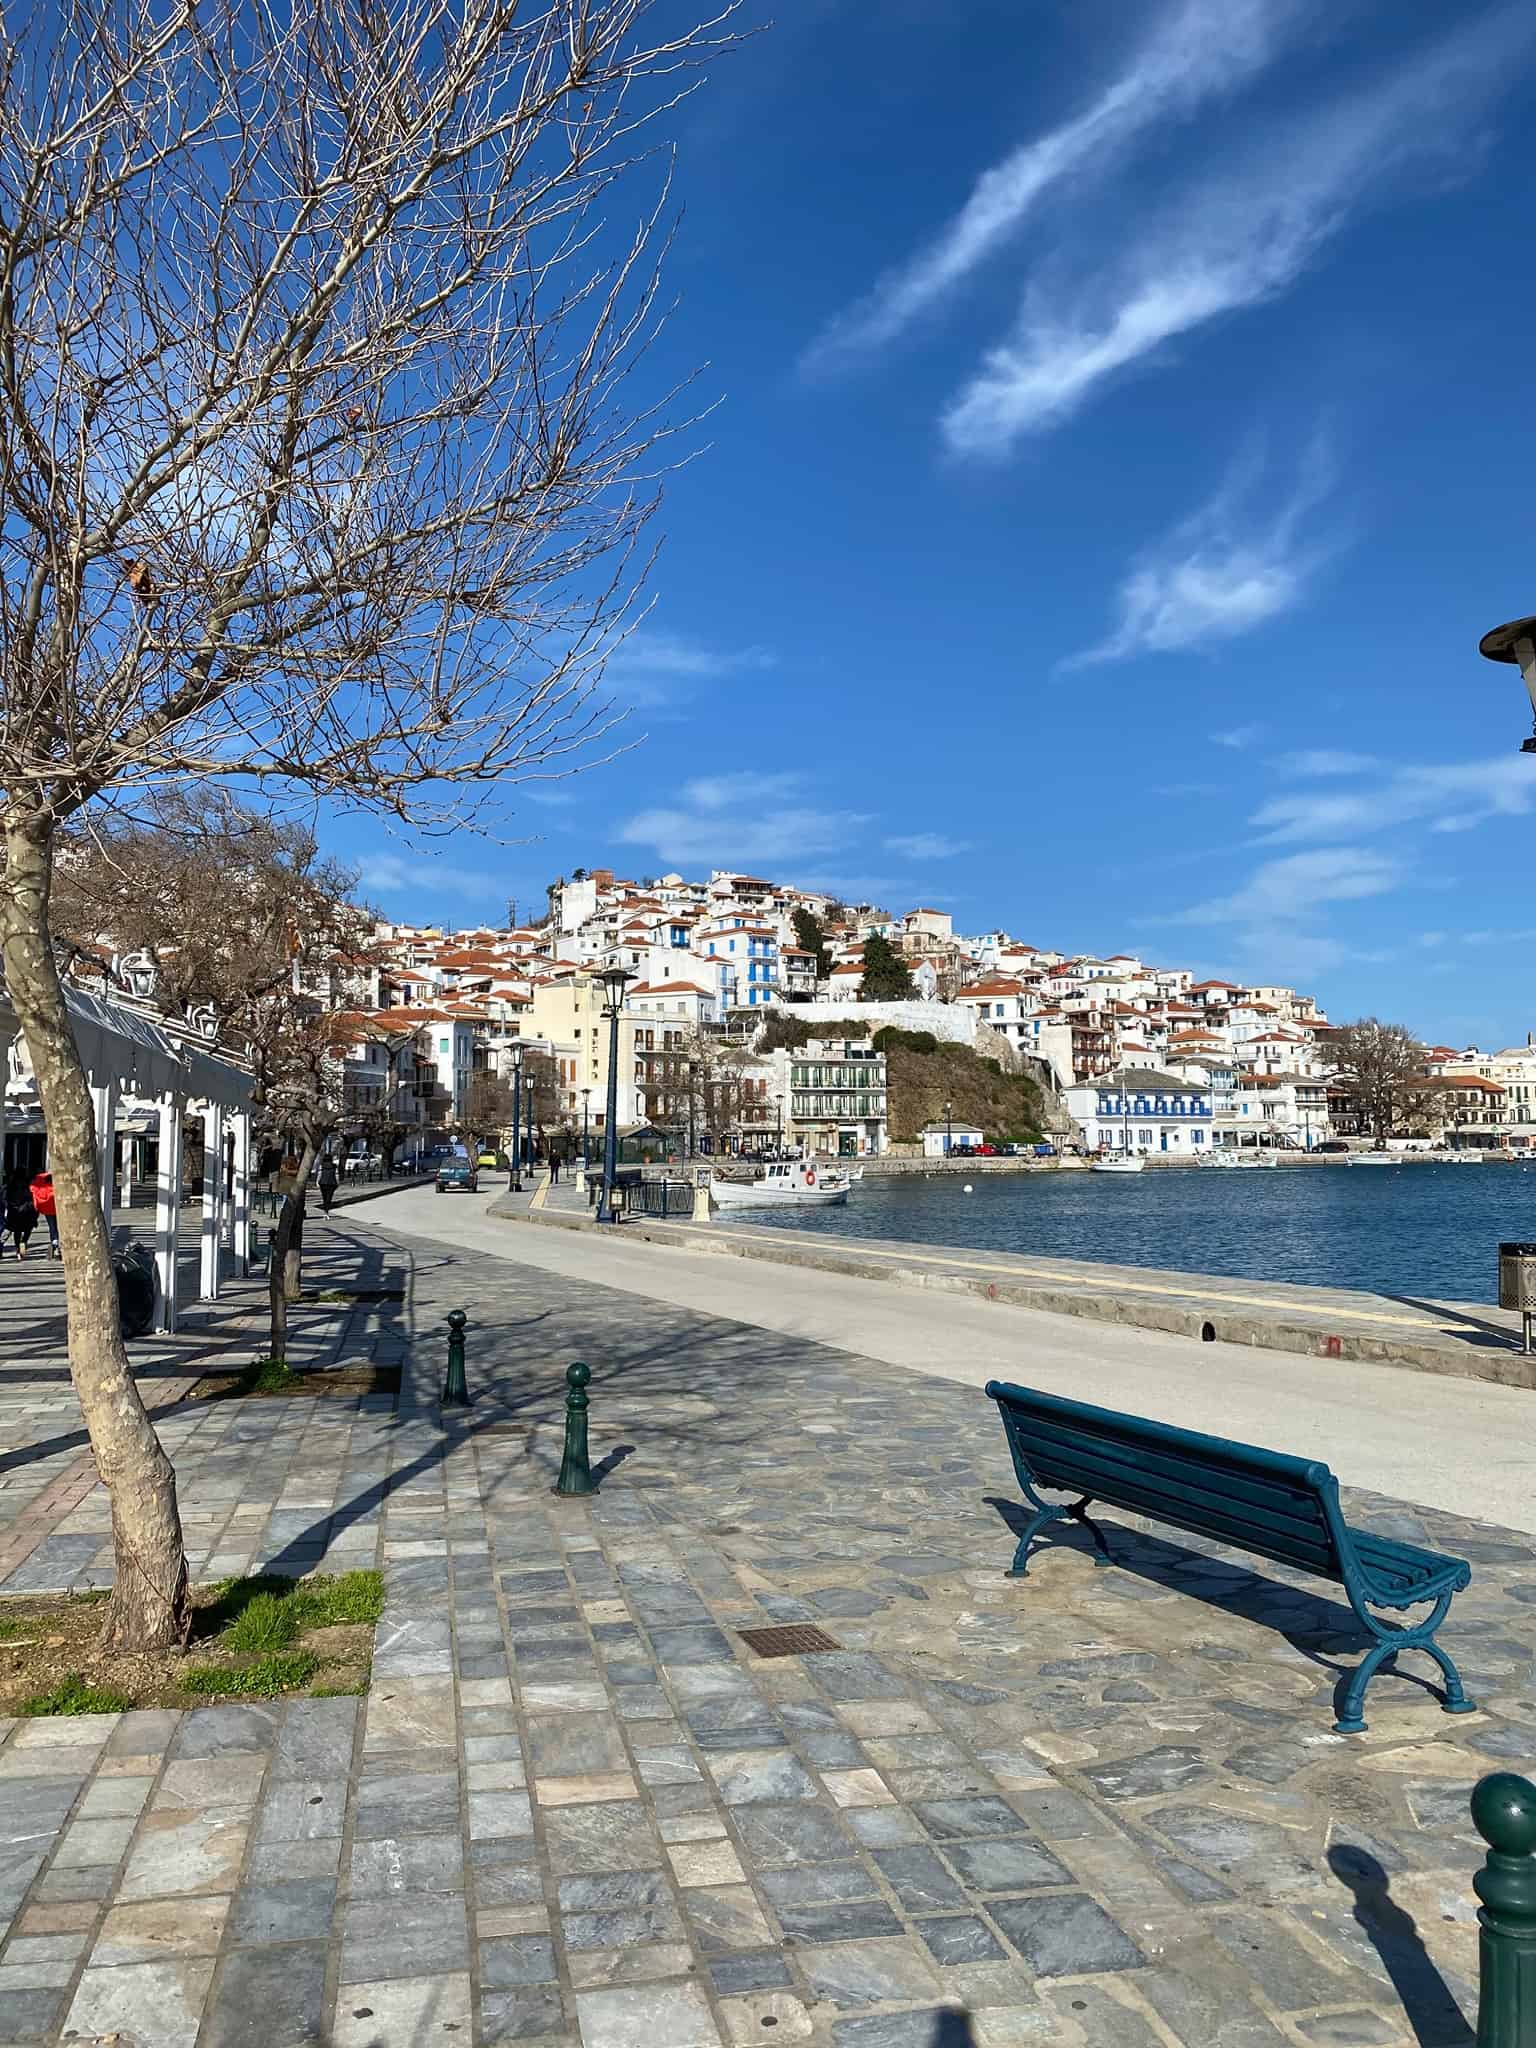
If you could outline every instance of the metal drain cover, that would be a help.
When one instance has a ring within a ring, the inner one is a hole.
[[[783,1625],[738,1631],[740,1637],[756,1655],[766,1658],[786,1657],[840,1650],[842,1646],[833,1638],[817,1627],[805,1625]]]

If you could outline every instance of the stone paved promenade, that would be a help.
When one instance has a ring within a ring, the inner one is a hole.
[[[1467,1791],[1485,1769],[1536,1759],[1536,1550],[1529,1539],[1412,1506],[1353,1495],[1352,1514],[1473,1558],[1476,1576],[1444,1633],[1484,1711],[1451,1720],[1408,1672],[1373,1686],[1366,1737],[1330,1735],[1330,1690],[1361,1649],[1351,1616],[1325,1589],[1105,1517],[1120,1564],[1099,1572],[1070,1540],[1009,1583],[1016,1497],[993,1408],[972,1388],[424,1238],[389,1235],[387,1201],[318,1235],[327,1280],[406,1289],[404,1301],[330,1319],[326,1356],[379,1348],[407,1365],[399,1413],[339,1402],[215,1404],[176,1445],[210,1559],[382,1561],[388,1587],[370,1698],[19,1724],[0,1747],[0,2044],[72,2040],[194,2048],[407,2048],[515,2041],[551,2048],[723,2048],[775,2040],[842,2048],[1388,2048],[1468,2042],[1475,1952]],[[591,1362],[595,1501],[555,1499],[563,1366]],[[447,1308],[469,1310],[472,1411],[443,1426],[435,1405]],[[805,1658],[754,1658],[741,1629],[813,1622],[840,1648]]]

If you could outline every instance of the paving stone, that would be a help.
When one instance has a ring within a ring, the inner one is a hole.
[[[655,2048],[662,2041],[670,2048],[724,2048],[707,2002],[698,1984],[683,1983],[578,1992],[576,2000],[583,2048]]]
[[[838,1903],[878,1896],[879,1887],[872,1871],[861,1862],[794,1866],[760,1872],[758,1880],[766,1896],[776,1907]]]
[[[216,1758],[237,1751],[270,1751],[275,1746],[279,1723],[279,1710],[261,1705],[226,1705],[196,1710],[184,1718],[171,1746],[175,1759]]]
[[[997,1900],[990,1905],[991,1916],[1038,1976],[1072,1975],[1134,1968],[1146,1961],[1136,1944],[1098,1904],[1084,1894],[1049,1894],[1033,1899]]]
[[[230,1920],[231,1940],[240,1944],[287,1943],[329,1937],[337,1887],[333,1879],[313,1878],[276,1884],[245,1883],[235,1897]]]
[[[722,2000],[720,2011],[731,2048],[745,2048],[771,2038],[775,2043],[810,2039],[814,2031],[812,2019],[801,2001],[786,1991],[769,1988]],[[764,2030],[771,2027],[774,2031],[770,2038]]]
[[[638,1802],[622,1802],[613,1804],[575,1806],[550,1810],[542,1816],[542,1826],[551,1864],[557,1874],[659,1868],[665,1862],[662,1847],[648,1814]]]
[[[194,2048],[214,1967],[212,1959],[177,1959],[119,1967],[85,1970],[69,2008],[64,2031],[89,2040],[104,2036],[132,2043],[154,2043],[156,2048]]]
[[[207,1898],[183,1897],[116,1906],[108,1912],[90,1955],[90,1965],[94,1968],[153,1961],[172,1956],[215,1955],[219,1949],[230,1901],[227,1895]],[[17,1944],[13,1941],[6,1955],[13,1960]]]
[[[1033,1887],[1070,1885],[1073,1877],[1060,1861],[1036,1842],[1022,1839],[985,1839],[947,1844],[946,1857],[964,1883],[982,1893],[1011,1892]]]
[[[1021,1823],[1018,1814],[1003,1800],[993,1797],[928,1800],[917,1802],[913,1809],[923,1827],[935,1840],[946,1840],[974,1837],[1018,1835]]]
[[[481,2028],[479,2039],[488,2048],[495,2043],[533,2040],[548,2041],[563,2030],[565,2015],[564,2003],[558,1988],[542,1985],[483,1991],[481,1999]]]
[[[453,2042],[467,2043],[471,2037],[472,1999],[469,1975],[463,1971],[349,1985],[343,1984],[334,2006],[328,2048],[396,2048],[396,2043],[414,2048],[446,2048]]]
[[[357,1789],[353,1825],[358,1838],[397,1836],[413,1833],[437,1833],[457,1829],[460,1821],[460,1792],[456,1773],[447,1772],[390,1774],[363,1778]],[[277,1793],[288,1792],[291,1788],[279,1787]]]
[[[309,2048],[320,2036],[325,2014],[326,1947],[321,1942],[231,1951],[221,1967],[200,2040],[200,2048]]]
[[[974,2038],[963,2015],[948,2007],[926,2007],[899,2013],[860,2016],[834,2022],[831,2037],[833,2048],[969,2048]]]
[[[914,1923],[935,1961],[943,1966],[1000,1961],[1005,1958],[1005,1952],[983,1920],[969,1915],[915,1918]]]
[[[458,1894],[432,1893],[356,1902],[347,1907],[342,1930],[341,1983],[364,1983],[377,1979],[451,1974],[467,1967],[468,1949],[464,1902]]]
[[[936,2000],[943,1989],[929,1962],[907,1942],[895,1940],[862,1941],[810,1947],[797,1959],[813,1992],[841,2008],[901,2001]]]
[[[1205,1781],[1213,1775],[1211,1761],[1198,1750],[1187,1746],[1165,1745],[1146,1752],[1099,1765],[1085,1765],[1082,1775],[1095,1785],[1102,1796],[1113,1801],[1141,1799],[1180,1790]]]
[[[380,1838],[354,1842],[350,1862],[350,1887],[353,1898],[442,1890],[460,1890],[463,1886],[463,1843],[458,1833]]]
[[[793,1800],[815,1800],[818,1789],[815,1781],[791,1753],[776,1751],[739,1751],[707,1756],[707,1766],[723,1801],[730,1806]]]
[[[553,1983],[557,1976],[553,1941],[547,1938],[529,1935],[515,1938],[483,1941],[480,1946],[478,1982],[496,1988]]]
[[[172,1811],[152,1811],[145,1816],[122,1878],[119,1894],[125,1901],[179,1894],[232,1892],[238,1881],[247,1838],[246,1823],[226,1821],[218,1815]]]
[[[708,1971],[717,1993],[724,1997],[740,1993],[767,1991],[789,1986],[792,1980],[789,1969],[782,1953],[765,1951],[757,1954],[719,1955],[709,1959]]]
[[[0,2038],[9,2043],[28,2043],[52,2037],[57,2014],[62,2011],[65,2001],[60,1990],[47,1987],[36,1987],[29,1989],[0,1989]]]

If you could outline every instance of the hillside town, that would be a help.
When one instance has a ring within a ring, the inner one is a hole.
[[[1306,1152],[1369,1140],[1369,1119],[1328,1018],[1313,996],[1283,985],[1206,978],[1124,952],[1102,957],[1029,944],[1002,930],[960,934],[948,912],[920,906],[900,915],[736,871],[630,879],[596,868],[556,879],[537,923],[455,929],[380,921],[364,946],[296,979],[299,995],[336,1013],[343,1118],[397,1124],[408,1146],[450,1129],[504,1127],[514,1058],[537,1142],[590,1143],[605,1130],[610,1038],[599,971],[616,964],[629,974],[617,1031],[616,1117],[621,1136],[649,1155],[792,1150],[860,1158],[1005,1145],[1027,1133],[939,1124],[901,1129],[888,1096],[885,1056],[872,1033],[925,1034],[1035,1082],[1042,1103],[1038,1131],[1055,1150],[1129,1149],[1167,1159],[1279,1150]],[[1426,1046],[1406,1146],[1516,1154],[1536,1145],[1536,1045],[1496,1050]]]

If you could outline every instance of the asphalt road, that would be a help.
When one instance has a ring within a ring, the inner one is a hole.
[[[1346,1484],[1536,1533],[1536,1392],[1370,1364],[1331,1361],[1173,1336],[950,1295],[932,1295],[837,1275],[673,1249],[611,1235],[564,1232],[485,1213],[504,1190],[498,1175],[494,1189],[438,1196],[430,1187],[406,1189],[333,1221],[332,1228],[391,1231],[494,1253],[511,1261],[822,1343],[897,1366],[979,1386],[992,1376],[1278,1449],[1323,1456]]]

